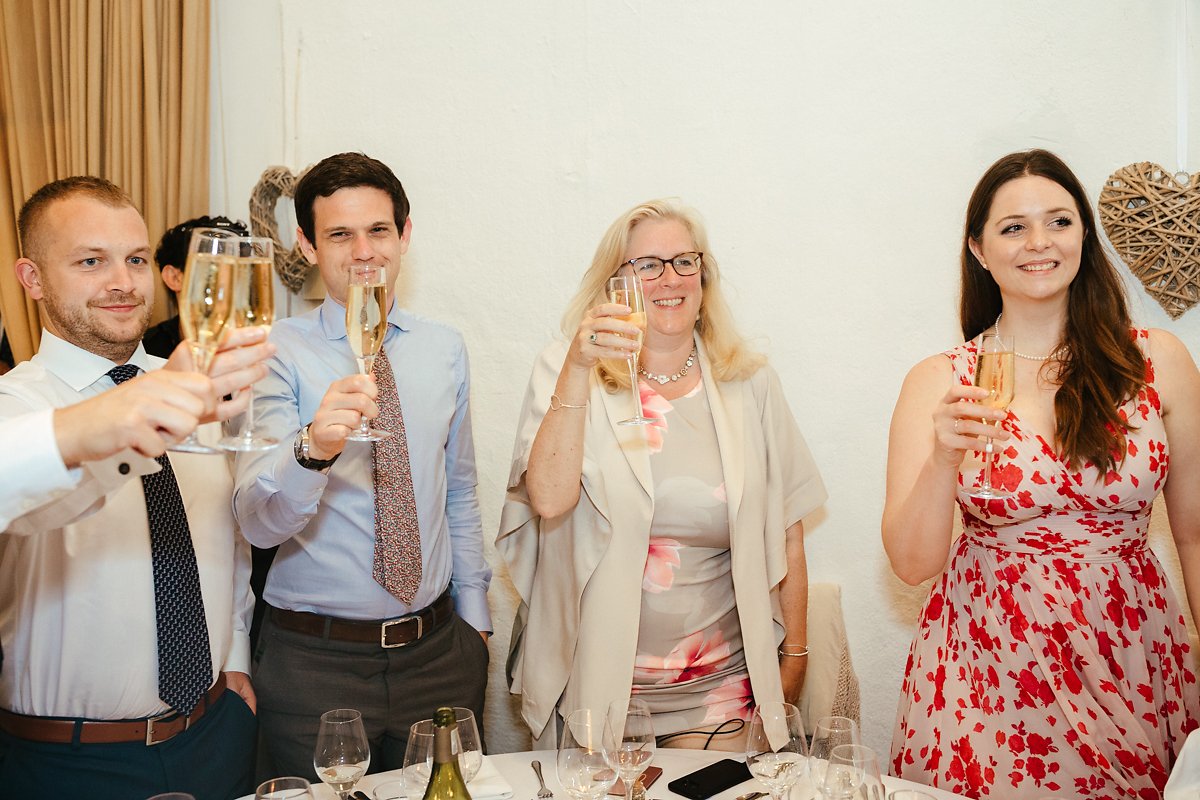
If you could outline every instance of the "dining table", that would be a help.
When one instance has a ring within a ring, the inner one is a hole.
[[[467,785],[473,800],[537,800],[539,786],[531,765],[534,760],[540,761],[547,787],[553,792],[553,800],[573,800],[560,785],[556,775],[556,751],[546,750],[486,755],[478,776]],[[646,800],[688,800],[668,789],[669,782],[723,758],[739,758],[739,753],[671,748],[658,748],[651,763],[663,769],[663,774],[646,792]],[[899,789],[916,789],[924,792],[936,800],[965,800],[961,795],[889,776],[883,779],[889,793]],[[373,789],[387,783],[401,780],[401,769],[365,775],[355,788],[371,800],[377,800]],[[709,800],[732,800],[752,791],[765,791],[765,787],[752,778],[714,796]],[[787,800],[810,800],[820,797],[806,776],[787,794]],[[325,784],[313,783],[313,800],[336,800],[337,795]],[[240,800],[254,800],[253,794]],[[315,781],[315,775],[308,775],[309,780]],[[619,800],[614,794],[608,800]],[[419,795],[409,800],[421,800]]]

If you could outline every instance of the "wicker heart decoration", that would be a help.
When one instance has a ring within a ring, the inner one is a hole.
[[[1149,293],[1172,318],[1176,319],[1200,301],[1200,173],[1174,175],[1157,164],[1141,162],[1123,167],[1109,177],[1100,195],[1099,208],[1104,230],[1116,250]]]
[[[294,294],[300,291],[311,268],[297,244],[289,250],[285,249],[280,240],[276,215],[276,207],[280,197],[292,198],[297,178],[287,167],[274,166],[266,168],[252,192],[249,203],[252,235],[271,238],[274,243],[275,269],[283,284]]]

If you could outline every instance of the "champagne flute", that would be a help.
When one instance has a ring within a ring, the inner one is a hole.
[[[818,720],[812,737],[810,749],[812,780],[818,788],[823,780],[830,755],[835,747],[844,744],[861,744],[858,725],[854,720],[843,716],[825,716]]]
[[[823,800],[885,800],[885,789],[876,754],[871,748],[855,744],[837,745],[831,752],[828,767],[819,786]]]
[[[1015,387],[1015,362],[1013,337],[986,333],[981,336],[975,372],[975,385],[989,391],[988,396],[980,401],[983,405],[997,409],[1006,409],[1013,398]],[[984,454],[984,473],[982,485],[967,492],[969,496],[984,499],[1000,499],[1012,496],[1009,492],[993,485],[992,474],[995,456],[992,437],[989,431]],[[988,422],[989,429],[999,423]]]
[[[371,758],[370,750],[360,712],[353,709],[335,709],[321,715],[313,762],[318,777],[335,791],[341,800],[346,800],[350,792],[368,769]]]
[[[615,745],[611,728],[604,714],[587,708],[574,711],[565,718],[557,756],[557,774],[560,783],[572,800],[599,800],[610,790],[617,778],[613,756]]]
[[[355,263],[350,267],[346,309],[346,327],[349,344],[355,356],[360,374],[370,375],[375,358],[382,347],[387,329],[387,292],[385,267]],[[376,442],[392,436],[392,432],[373,429],[365,415],[361,420],[359,428],[347,436],[346,440]]]
[[[234,320],[237,328],[260,326],[269,331],[274,319],[273,266],[273,240],[267,237],[242,237],[237,239],[238,255],[234,272]],[[254,431],[254,393],[251,388],[248,403],[240,434],[224,436],[217,444],[223,449],[242,452],[266,450],[278,445],[278,439]]]
[[[312,800],[311,788],[309,781],[301,777],[282,777],[268,780],[258,786],[255,795],[255,800]]]
[[[609,722],[612,727],[613,739],[616,746],[614,753],[614,762],[624,788],[625,800],[632,800],[635,782],[649,765],[654,755],[656,745],[650,709],[644,700],[632,698],[627,701],[614,701],[609,707]]]
[[[773,800],[781,800],[808,770],[808,749],[801,714],[795,705],[771,700],[756,707],[751,720],[745,747],[745,758],[753,776],[766,786]]]
[[[645,425],[654,422],[643,415],[637,371],[637,356],[640,351],[647,326],[647,316],[640,278],[632,274],[622,274],[610,278],[607,283],[607,295],[609,302],[628,306],[632,313],[617,318],[636,325],[640,330],[637,340],[637,348],[627,359],[635,410],[634,416],[617,423],[621,425]]]
[[[234,274],[238,249],[236,236],[220,229],[198,228],[192,232],[187,256],[183,289],[179,296],[181,330],[191,352],[194,370],[203,374],[208,375],[226,324],[233,311]],[[174,451],[207,454],[221,453],[219,449],[200,444],[194,430],[187,438],[169,448]]]

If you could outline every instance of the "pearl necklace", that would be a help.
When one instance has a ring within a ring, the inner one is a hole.
[[[665,385],[669,382],[676,381],[688,374],[689,369],[694,365],[697,354],[697,349],[694,345],[682,368],[672,375],[660,375],[649,372],[639,365],[638,373],[649,380],[657,382],[661,385]]]
[[[1059,347],[1056,347],[1051,353],[1041,356],[1034,356],[1023,354],[1014,350],[1014,355],[1020,358],[1033,361],[1045,361],[1052,357]],[[1002,312],[1000,312],[994,324],[994,328],[997,335],[1000,335],[999,328],[999,324],[1002,317]]]

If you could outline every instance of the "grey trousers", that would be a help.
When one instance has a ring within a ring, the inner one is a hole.
[[[488,648],[479,633],[457,615],[421,640],[402,648],[384,649],[376,644],[337,641],[278,628],[268,612],[262,629],[253,676],[257,696],[260,733],[259,779],[295,774],[316,781],[313,756],[321,713],[338,707],[360,710],[371,747],[370,773],[401,768],[411,724],[430,717],[438,706],[462,706],[474,710],[482,736],[484,698],[487,680]]]

